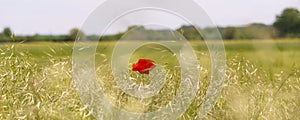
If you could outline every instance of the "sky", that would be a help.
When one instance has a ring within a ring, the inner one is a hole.
[[[0,31],[6,27],[10,27],[15,34],[19,35],[46,34],[50,34],[54,35],[59,34],[68,34],[71,28],[80,28],[81,26],[92,11],[104,1],[102,0],[0,0]],[[275,16],[281,13],[282,10],[288,7],[292,7],[300,10],[300,0],[196,0],[199,5],[204,9],[215,24],[219,26],[236,26],[245,25],[251,23],[257,23],[272,24],[275,20]],[[109,32],[112,33],[122,31],[126,29],[126,25],[121,27],[117,27]],[[151,17],[147,17],[147,13],[140,18],[152,19]],[[169,22],[173,21],[166,18],[161,18]],[[134,19],[130,22],[135,23]]]

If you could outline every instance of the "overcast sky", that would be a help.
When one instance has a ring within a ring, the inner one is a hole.
[[[17,34],[33,34],[37,33],[42,34],[67,34],[71,28],[80,27],[84,21],[88,16],[103,0],[0,0],[0,31],[5,27],[9,27]],[[215,23],[219,26],[239,25],[243,25],[255,22],[267,24],[273,24],[276,15],[280,14],[283,9],[289,7],[298,8],[300,11],[300,0],[196,0],[203,8]],[[114,31],[121,31],[121,29],[117,29]]]

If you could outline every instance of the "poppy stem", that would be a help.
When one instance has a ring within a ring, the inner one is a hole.
[[[143,80],[143,85],[149,85],[150,84],[150,80],[149,75],[144,75]]]

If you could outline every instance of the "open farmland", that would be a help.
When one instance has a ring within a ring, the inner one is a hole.
[[[300,119],[300,46],[300,40],[297,39],[285,40],[247,40],[225,41],[226,58],[227,62],[226,77],[223,92],[218,102],[210,113],[205,119]],[[72,50],[74,42],[31,42],[27,43],[0,43],[0,119],[94,119],[91,112],[88,111],[86,106],[81,101],[76,92],[72,78]],[[153,97],[145,100],[140,100],[124,94],[121,90],[116,88],[114,83],[109,64],[111,59],[110,55],[114,49],[115,42],[99,42],[96,57],[96,66],[98,78],[104,78],[99,80],[105,92],[112,102],[117,106],[128,111],[141,112],[145,112],[154,111],[164,106],[173,98],[180,81],[180,72],[175,68],[179,65],[172,53],[164,48],[154,45],[147,45],[135,52],[129,62],[131,63],[135,62],[140,58],[151,58],[167,69],[167,81],[159,95]],[[197,119],[196,115],[199,110],[197,106],[200,105],[210,80],[210,59],[209,53],[204,42],[200,41],[191,41],[190,43],[194,49],[199,61],[201,67],[200,76],[202,85],[194,101],[180,119]],[[134,72],[130,75],[137,76]],[[135,82],[142,82],[137,79]]]

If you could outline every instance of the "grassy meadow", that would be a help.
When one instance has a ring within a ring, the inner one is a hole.
[[[300,39],[284,39],[282,40],[239,40],[225,41],[226,59],[227,66],[225,82],[221,97],[213,109],[205,119],[216,119],[220,120],[227,119],[269,119],[273,120],[280,119],[300,119]],[[72,49],[74,43],[70,42],[65,43],[61,42],[29,42],[27,43],[0,43],[0,119],[96,119],[92,116],[93,112],[89,111],[87,106],[82,103],[79,96],[76,91],[72,77]],[[170,51],[163,47],[155,45],[146,45],[136,51],[132,56],[129,63],[134,63],[140,58],[148,58],[156,60],[156,64],[159,64],[166,68],[167,78],[164,87],[159,94],[147,99],[143,100],[124,94],[117,86],[113,79],[110,66],[110,56],[116,43],[114,42],[99,42],[96,55],[96,71],[99,78],[99,82],[110,100],[118,107],[133,112],[147,112],[154,111],[165,106],[175,96],[180,78],[180,70],[178,70],[179,63]],[[210,81],[210,56],[204,41],[191,41],[190,43],[194,49],[200,65],[200,79],[202,83],[195,99],[187,110],[179,119],[185,120],[192,119],[198,119],[197,114]],[[134,79],[134,82],[148,84],[149,81],[140,81],[137,73],[131,73]]]

